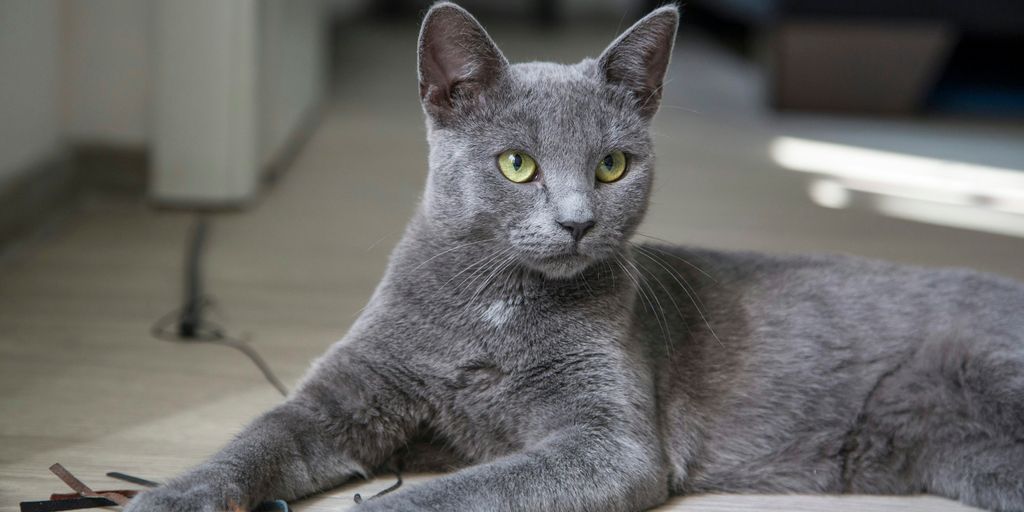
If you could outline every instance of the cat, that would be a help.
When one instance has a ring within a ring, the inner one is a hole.
[[[428,126],[429,168],[425,194],[367,307],[344,338],[320,357],[287,400],[255,420],[210,460],[130,502],[127,512],[192,512],[251,506],[265,499],[304,497],[393,466],[454,472],[361,503],[359,511],[633,511],[655,507],[677,493],[932,493],[993,510],[1024,510],[1024,284],[968,270],[918,268],[843,256],[778,256],[630,242],[647,208],[655,167],[649,127],[656,111],[679,20],[677,6],[660,7],[629,28],[598,57],[570,65],[536,62],[511,65],[471,14],[450,2],[431,6],[423,22],[418,46],[419,90]]]

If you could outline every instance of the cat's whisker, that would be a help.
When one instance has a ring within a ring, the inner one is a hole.
[[[649,248],[667,256],[671,257],[680,261],[693,268],[717,284],[719,282],[714,277],[702,268],[678,255],[668,252],[656,247],[652,246]],[[673,243],[662,238],[638,232],[635,232],[636,235],[662,242],[666,244],[673,245]]]
[[[667,317],[664,308],[657,296],[657,293],[648,281],[643,271],[632,259],[628,258],[623,258],[630,266],[636,270],[637,275],[647,287],[654,304],[658,305],[655,314],[655,319],[659,322],[659,326],[662,330],[667,352],[671,352],[672,339]],[[660,319],[657,317],[660,311]]]
[[[621,32],[622,25],[625,20],[626,16],[630,13],[630,9],[623,9],[622,15],[620,17],[617,23],[615,31],[612,35],[613,41]]]
[[[498,267],[494,263],[500,261],[504,262],[502,259],[513,251],[513,248],[508,247],[490,256],[478,269],[486,269],[466,279],[456,287],[456,295],[460,297],[467,291],[477,282],[481,279],[486,283],[490,276],[495,272]]]
[[[479,271],[481,271],[486,266],[486,262],[497,254],[497,250],[476,261],[467,266],[461,271],[453,275],[445,284],[447,284],[457,278],[461,277],[458,282],[454,285],[453,290],[457,292],[467,281],[477,276]]]
[[[476,290],[467,303],[471,304],[475,303],[477,299],[490,284],[498,277],[500,277],[501,273],[516,261],[516,258],[514,254],[507,254],[502,262],[494,268],[494,269]]]
[[[649,102],[656,98],[660,98],[660,94],[662,90],[668,84],[673,80],[669,79],[665,79],[655,90],[651,92],[640,107],[640,111],[645,110]]]
[[[613,289],[617,289],[617,283],[614,270],[610,263],[606,260],[604,262],[612,282]]]
[[[697,303],[695,303],[688,290],[685,278],[674,269],[657,261],[640,246],[635,244],[631,244],[639,253],[652,261],[667,272],[686,294],[703,319],[703,315],[700,308],[703,306],[698,297]],[[666,293],[669,297],[676,308],[680,315],[680,319],[688,332],[692,333],[689,324],[686,320],[686,316],[679,305],[674,298],[675,295],[671,293],[666,289]],[[713,331],[707,321],[704,321],[709,330]],[[693,295],[696,296],[695,290]],[[683,277],[683,281],[679,280]]]
[[[711,334],[720,345],[725,346],[711,325],[704,311],[702,311],[703,302],[699,298],[696,289],[691,289],[686,282],[684,277],[678,272],[654,258],[645,252],[643,247],[633,244],[639,253],[647,257],[664,269],[677,283],[692,303],[707,328]]]
[[[452,276],[441,285],[438,288],[434,293],[435,296],[456,278],[465,273],[486,263],[490,258],[492,256],[502,251],[503,250],[495,250],[490,256],[481,259],[467,266]]]
[[[705,115],[704,112],[697,110],[675,105],[663,104],[659,107],[664,108],[668,108],[676,110],[688,112],[702,116]]]
[[[624,262],[629,257],[620,257],[620,255],[616,254],[616,261],[624,273],[633,283],[637,291],[637,297],[641,298],[641,302],[645,307],[645,309],[649,309],[654,316],[660,328],[661,326],[657,311],[654,305],[643,286],[640,278],[629,271]]]
[[[455,297],[461,298],[465,292],[469,290],[476,281],[493,271],[494,267],[491,264],[499,259],[508,250],[507,248],[498,250],[490,254],[485,258],[475,264],[475,269],[469,273],[455,285],[452,291]]]
[[[582,281],[582,283],[587,290],[589,295],[592,297],[596,296],[595,295],[593,291],[593,290],[587,281],[584,273],[580,273],[579,275]]]
[[[431,261],[441,256],[462,248],[487,242],[493,241],[493,239],[487,239],[485,240],[479,240],[461,244],[438,253],[422,262],[412,269],[409,273],[413,273],[418,270]]]
[[[648,271],[655,279],[664,291],[674,306],[681,318],[686,318],[682,310],[676,302],[674,298],[674,294],[667,288],[654,272],[648,269]],[[651,256],[644,251],[643,247],[634,244],[630,244],[637,250],[639,254],[651,260]],[[663,269],[666,268],[662,265],[658,265]],[[671,273],[672,269],[665,269]],[[642,264],[640,268],[643,268]],[[655,261],[656,264],[659,263]]]
[[[365,250],[365,252],[369,252],[386,239],[390,235],[386,235],[379,238],[368,246]]]
[[[663,267],[667,269],[674,278],[676,278],[677,282],[681,280],[680,285],[684,290],[688,290],[693,293],[693,296],[696,300],[698,307],[707,310],[697,291],[696,287],[689,283],[683,274],[679,270],[674,268],[671,263],[660,257],[658,253],[671,256],[671,254],[664,251],[652,252],[658,249],[652,246],[646,247],[635,243],[631,243],[634,247],[641,248],[648,255],[656,259],[663,264]]]

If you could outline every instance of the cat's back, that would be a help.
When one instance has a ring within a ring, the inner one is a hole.
[[[643,245],[638,248],[637,262],[643,275],[661,292],[692,299],[686,306],[697,309],[704,301],[707,315],[725,316],[724,320],[732,324],[738,316],[749,322],[782,322],[799,331],[818,330],[827,325],[855,322],[866,329],[883,324],[918,329],[924,324],[935,325],[941,317],[949,320],[968,312],[996,320],[1020,318],[1024,307],[1024,283],[1005,277],[964,268],[915,266],[862,257],[837,254],[773,254],[749,251],[733,251],[662,245]],[[663,287],[658,282],[673,285]]]

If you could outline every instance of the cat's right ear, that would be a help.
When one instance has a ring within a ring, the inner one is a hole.
[[[453,114],[460,106],[477,100],[486,89],[504,77],[508,67],[508,62],[481,25],[470,13],[453,3],[441,2],[431,7],[423,21],[419,38],[418,59],[419,88],[421,100],[427,113],[435,120],[443,122]]]

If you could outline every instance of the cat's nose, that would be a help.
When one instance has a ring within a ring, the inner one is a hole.
[[[559,221],[558,224],[572,234],[573,238],[576,242],[580,241],[585,234],[594,226],[595,222],[591,220],[583,222],[565,221],[567,222]]]

